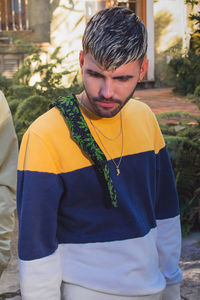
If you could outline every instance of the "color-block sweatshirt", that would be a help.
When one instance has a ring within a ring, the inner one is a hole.
[[[94,125],[107,136],[111,138],[116,137],[120,130],[120,113],[112,118],[99,118],[81,109],[85,119],[92,134],[99,146],[106,155],[111,176],[117,192],[118,208],[107,208],[105,190],[93,164],[87,154],[83,153],[74,141],[63,117],[58,109],[54,107],[35,121],[24,135],[20,151],[18,178],[19,247],[21,288],[23,299],[29,300],[33,299],[52,300],[60,299],[60,286],[62,281],[74,284],[98,291],[112,294],[130,296],[154,294],[164,289],[167,284],[174,284],[180,281],[182,276],[178,265],[181,241],[178,200],[170,161],[164,141],[155,117],[147,105],[135,100],[130,100],[122,110],[123,142],[123,152],[120,167],[120,176],[116,175],[116,168],[112,159],[118,164],[121,155],[122,143],[122,134],[114,141],[109,140],[100,133],[101,143],[89,119],[90,117]],[[107,151],[102,148],[102,142]]]

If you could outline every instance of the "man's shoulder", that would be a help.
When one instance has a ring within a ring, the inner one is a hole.
[[[139,100],[133,98],[131,99],[130,100],[128,104],[129,104],[129,109],[132,110],[136,110],[149,113],[151,114],[152,112],[151,108],[145,103]]]
[[[149,106],[141,101],[133,99],[131,99],[128,104],[125,108],[125,111],[124,116],[128,123],[130,124],[134,124],[135,127],[136,125],[136,123],[139,128],[153,128],[157,130],[159,127],[155,114],[154,114]]]
[[[140,117],[147,117],[147,116],[151,118],[152,116],[154,119],[154,114],[149,106],[141,101],[137,100],[133,98],[128,102],[128,103],[125,108],[125,113],[130,116],[135,115],[140,115]]]
[[[30,126],[27,131],[30,132],[32,132],[40,136],[43,136],[49,133],[54,132],[65,126],[65,122],[59,110],[55,107],[53,107],[48,111],[43,114],[34,121]]]
[[[44,130],[48,130],[55,127],[56,125],[57,127],[62,119],[62,117],[59,111],[56,107],[54,107],[52,108],[40,116],[30,125],[30,129],[36,131]]]

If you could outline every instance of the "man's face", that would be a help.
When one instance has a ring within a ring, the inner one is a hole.
[[[145,58],[141,66],[140,61],[133,61],[114,70],[109,71],[105,70],[95,61],[90,53],[84,54],[81,50],[79,59],[80,63],[85,91],[83,94],[83,103],[86,107],[99,116],[108,118],[113,116],[117,114],[132,96],[135,90],[137,84],[144,76],[148,67],[148,63]]]

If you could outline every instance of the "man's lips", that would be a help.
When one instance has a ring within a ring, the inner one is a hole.
[[[101,101],[96,101],[100,106],[105,107],[113,107],[118,103],[115,102]]]

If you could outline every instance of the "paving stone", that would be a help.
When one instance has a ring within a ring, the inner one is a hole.
[[[12,299],[13,300],[20,300],[22,299],[21,296],[20,290],[15,291],[17,292],[8,292],[1,294],[0,295],[0,300]]]

